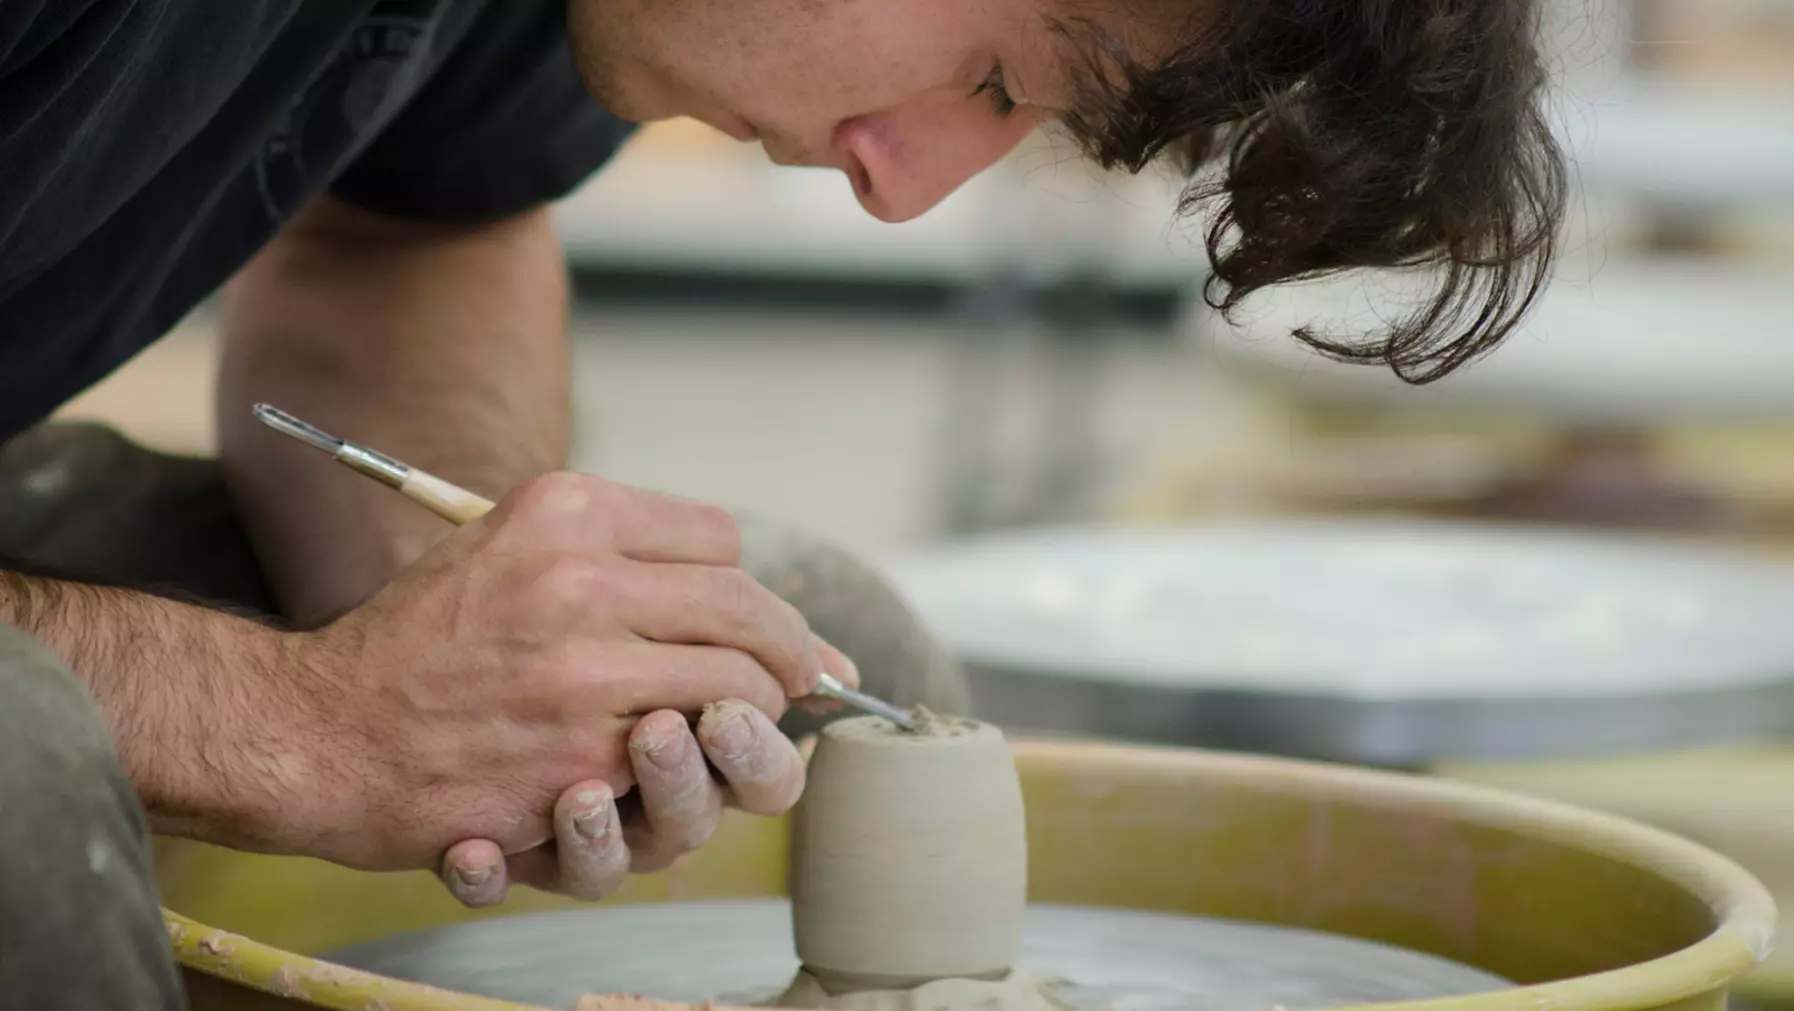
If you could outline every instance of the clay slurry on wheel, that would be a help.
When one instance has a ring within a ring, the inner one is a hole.
[[[684,1003],[741,1006],[773,1003],[788,986],[799,965],[791,939],[790,905],[783,899],[650,903],[531,914],[455,924],[381,939],[323,955],[328,961],[454,991],[551,1008],[570,1008],[585,993],[625,993]],[[1487,972],[1420,952],[1317,931],[1159,912],[1036,904],[1025,911],[1018,965],[1037,979],[1054,981],[1053,993],[1075,1007],[1119,1011],[1267,1011],[1274,1006],[1304,1011],[1358,1004],[1426,999],[1506,989],[1513,983]]]

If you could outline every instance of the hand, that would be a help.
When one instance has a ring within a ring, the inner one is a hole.
[[[440,876],[456,899],[473,909],[502,903],[512,883],[592,901],[613,893],[630,873],[649,873],[663,869],[710,839],[726,806],[769,817],[787,811],[802,793],[807,757],[761,711],[734,699],[705,709],[694,731],[680,714],[661,710],[638,723],[630,738],[629,749],[639,800],[621,813],[613,790],[603,781],[580,783],[563,792],[555,810],[555,841],[508,858],[491,840],[469,840],[452,847],[443,860]],[[851,687],[859,687],[858,671],[846,657],[824,643],[818,643],[824,666]],[[840,704],[826,701],[805,708],[838,708]]]
[[[713,828],[723,789],[705,776],[699,790],[689,772],[707,753],[741,806],[771,813],[789,806],[801,789],[801,762],[773,724],[790,698],[809,694],[828,654],[797,612],[736,568],[740,541],[727,512],[628,489],[594,478],[558,473],[523,484],[486,517],[455,532],[364,606],[295,642],[296,704],[265,714],[274,739],[308,742],[299,756],[284,756],[300,775],[289,791],[297,802],[281,817],[289,848],[366,870],[440,866],[450,848],[518,855],[518,878],[588,895],[617,876],[614,834],[629,847],[631,869],[651,869],[696,844]],[[639,784],[641,813],[618,812],[617,802]],[[736,751],[728,732],[746,725],[752,745]],[[685,722],[710,705],[694,739]],[[542,846],[555,839],[553,873]]]

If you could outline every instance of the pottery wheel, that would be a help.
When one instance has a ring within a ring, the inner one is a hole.
[[[783,899],[645,904],[482,920],[387,938],[321,956],[328,961],[449,990],[555,1008],[570,1008],[583,993],[624,993],[698,1003],[757,1004],[778,996],[799,965],[791,940],[790,905]],[[1249,923],[1127,910],[1041,905],[1029,907],[1023,931],[1021,965],[1040,977],[1062,981],[1058,995],[1076,1006],[1117,1011],[1262,1011],[1277,1006],[1296,1011],[1345,1005],[1447,996],[1506,988],[1512,983],[1488,973],[1421,953],[1336,935]]]

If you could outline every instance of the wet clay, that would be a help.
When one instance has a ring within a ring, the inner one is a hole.
[[[810,763],[808,786],[794,814],[791,889],[795,944],[804,969],[778,1003],[784,1006],[901,1009],[925,999],[929,1008],[1035,1008],[1044,1007],[1038,986],[1012,970],[1018,955],[1027,876],[1024,815],[1019,781],[1007,744],[998,728],[973,721],[918,712],[918,730],[909,733],[873,716],[836,721],[823,730]]]
[[[790,986],[772,1003],[778,1007],[828,1009],[832,1011],[1070,1011],[1074,1006],[1057,997],[1051,984],[1040,981],[1018,969],[1002,980],[985,980],[946,978],[903,989],[870,989],[833,992],[812,974],[800,970]]]

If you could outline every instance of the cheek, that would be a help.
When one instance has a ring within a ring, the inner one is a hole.
[[[663,12],[661,17],[648,16],[633,3],[577,0],[569,8],[568,33],[571,53],[581,78],[594,97],[610,111],[628,120],[647,121],[681,113],[673,75],[668,73],[667,59],[677,53],[666,45],[669,34],[663,21],[677,12]]]

